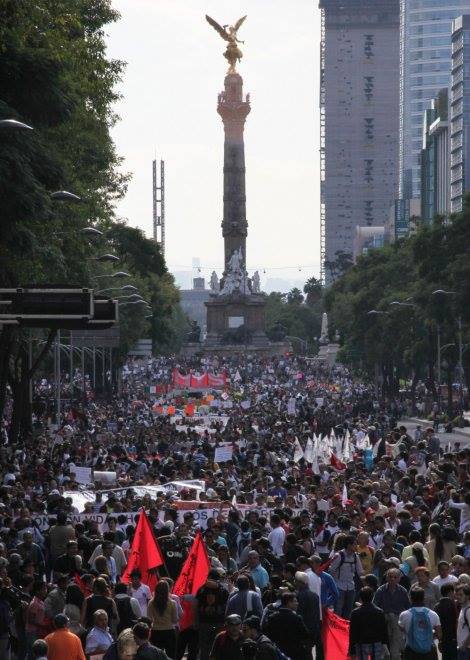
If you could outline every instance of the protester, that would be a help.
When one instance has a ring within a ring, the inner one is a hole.
[[[243,623],[251,619],[243,645],[238,623],[232,630],[236,657],[271,656],[274,645],[294,660],[310,657],[314,645],[317,659],[322,659],[319,603],[347,620],[357,599],[366,608],[359,591],[365,583],[374,590],[373,604],[383,610],[392,660],[398,660],[405,638],[398,624],[401,613],[410,609],[408,592],[413,582],[424,589],[424,606],[438,611],[442,621],[442,655],[456,647],[456,614],[450,590],[441,598],[438,587],[468,583],[470,552],[468,450],[459,446],[442,449],[435,431],[416,435],[407,422],[397,427],[403,397],[379,399],[373,388],[339,364],[331,369],[293,354],[270,358],[249,356],[129,359],[123,366],[120,392],[107,399],[96,395],[88,378],[87,399],[73,405],[65,396],[58,427],[50,427],[47,393],[53,391],[47,377],[35,386],[46,403],[35,412],[34,435],[13,443],[8,439],[9,409],[0,429],[0,655],[17,660],[33,649],[36,637],[48,637],[56,614],[67,613],[70,629],[84,641],[102,634],[110,644],[106,654],[119,655],[117,639],[132,627],[137,657],[170,657],[208,660],[217,635],[227,638],[226,616],[237,615]],[[191,377],[198,374],[218,374],[218,388],[191,391]],[[98,609],[107,612],[109,632],[94,622]],[[326,617],[325,636],[348,630],[346,620],[336,630]],[[140,522],[146,522],[145,544],[140,546]],[[202,539],[202,554],[191,554],[197,539]],[[427,389],[421,383],[417,396]]]
[[[386,577],[387,583],[379,587],[374,596],[373,601],[374,605],[383,611],[386,619],[389,643],[390,656],[391,660],[400,660],[401,652],[403,651],[405,642],[402,631],[399,625],[399,618],[404,611],[408,610],[410,604],[410,600],[406,589],[399,584],[401,574],[399,570],[394,568],[387,570]]]
[[[387,622],[383,611],[373,604],[374,591],[369,587],[365,586],[360,590],[359,594],[361,605],[352,612],[350,621],[349,642],[349,652],[350,656],[355,657],[359,660],[364,660],[370,656],[375,660],[382,660],[385,656],[385,652],[384,647],[388,647],[388,641]]]
[[[210,660],[239,660],[241,657],[241,650],[243,639],[241,628],[242,621],[240,616],[236,614],[231,614],[226,618],[224,630],[218,633],[215,639],[209,656]]]
[[[47,656],[48,660],[85,660],[85,656],[80,639],[75,634],[68,630],[68,619],[64,614],[59,614],[54,617],[54,631],[48,634],[45,638],[47,645]]]
[[[404,652],[404,660],[417,660],[418,657],[424,660],[433,660],[435,656],[434,635],[439,641],[441,638],[441,629],[439,616],[435,612],[424,606],[424,599],[425,595],[424,590],[420,587],[414,587],[410,590],[411,608],[402,612],[399,618],[399,627],[406,632],[406,644]]]

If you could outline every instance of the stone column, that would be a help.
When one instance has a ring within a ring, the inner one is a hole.
[[[219,94],[217,111],[222,118],[225,133],[224,152],[224,209],[222,225],[224,241],[224,248],[225,270],[233,251],[241,248],[243,259],[242,269],[246,270],[246,238],[247,234],[244,145],[244,126],[246,118],[250,111],[249,94],[243,99],[243,79],[238,73],[228,73],[225,78],[225,91]]]

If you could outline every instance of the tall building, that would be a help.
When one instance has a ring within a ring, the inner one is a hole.
[[[450,202],[450,211],[454,213],[462,211],[464,193],[470,189],[470,15],[464,15],[453,21],[452,44],[451,109],[451,168],[450,179],[451,183]]]
[[[449,126],[448,117],[449,97],[448,88],[443,88],[431,103],[431,107],[424,111],[424,116],[421,159],[421,217],[424,222],[431,223],[436,215],[448,216],[450,208],[450,194],[449,145]]]
[[[352,255],[356,226],[378,227],[386,225],[390,207],[396,196],[398,156],[399,106],[399,0],[320,0],[322,19],[320,104],[321,202],[321,248],[322,278],[328,281],[331,277],[324,263],[335,261],[336,253],[342,251]]]
[[[448,87],[450,83],[451,67],[451,48],[452,20],[461,14],[470,12],[470,0],[400,0],[400,113],[399,198],[407,200],[420,197],[421,191],[420,173],[422,140],[422,124],[423,112],[430,107],[431,100],[435,98],[442,87]]]

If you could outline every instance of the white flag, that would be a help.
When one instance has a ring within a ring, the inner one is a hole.
[[[314,444],[312,439],[308,438],[305,449],[304,456],[305,460],[309,462],[309,463],[313,463],[314,455]]]
[[[345,438],[343,444],[343,462],[346,463],[352,460],[349,436],[345,436]]]
[[[294,449],[294,454],[293,458],[294,462],[298,462],[304,457],[304,453],[297,437],[295,438]]]
[[[348,500],[348,495],[347,491],[346,482],[343,487],[342,496],[342,505],[344,509],[346,505],[346,501]]]

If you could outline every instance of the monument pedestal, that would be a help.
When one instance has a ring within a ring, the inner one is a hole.
[[[205,343],[205,349],[213,349],[240,343],[240,348],[246,345],[255,348],[265,347],[269,345],[269,341],[265,333],[265,296],[255,294],[245,295],[235,292],[226,296],[221,295],[212,297],[209,301],[205,303],[207,310],[207,335]]]

